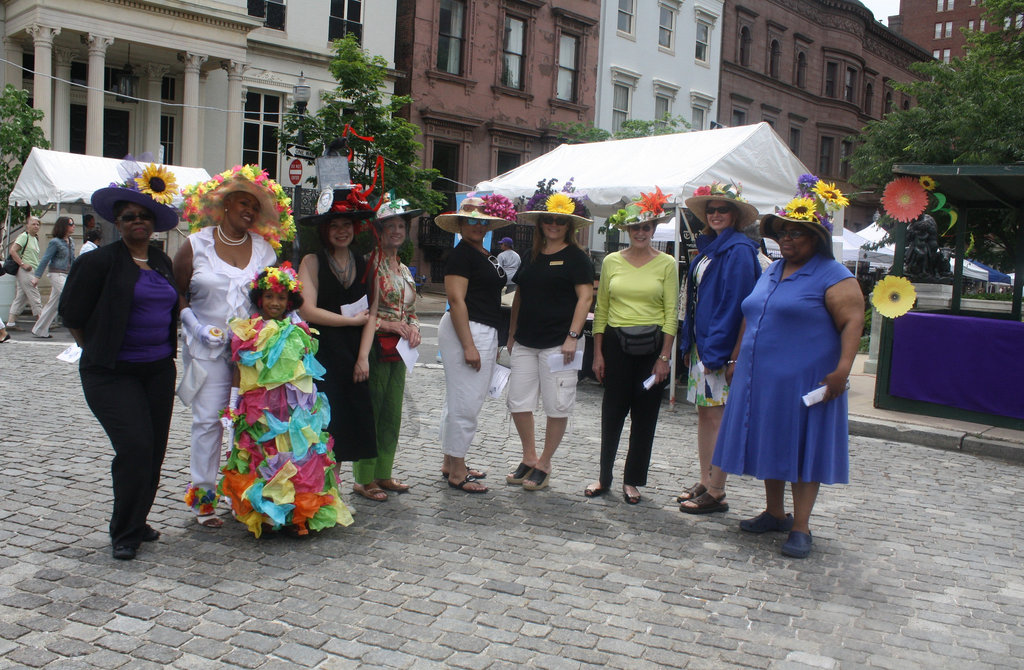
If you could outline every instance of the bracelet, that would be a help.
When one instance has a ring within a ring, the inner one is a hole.
[[[663,354],[662,354],[658,356],[658,359],[664,362],[669,362],[669,357]]]
[[[735,360],[728,360],[726,363],[726,365],[735,365],[737,361]]]

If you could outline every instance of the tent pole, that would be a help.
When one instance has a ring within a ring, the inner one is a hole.
[[[670,361],[670,385],[669,383],[670,395],[669,399],[670,405],[670,409],[674,409],[676,398],[676,378],[678,351],[678,331],[677,334],[677,343],[673,346]],[[675,206],[675,218],[676,224],[673,231],[674,237],[674,253],[678,279],[678,270],[680,258],[681,237],[680,230],[680,225],[682,214],[682,209],[677,203]]]

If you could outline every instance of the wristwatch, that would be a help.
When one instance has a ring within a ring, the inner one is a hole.
[[[670,360],[668,356],[662,354],[658,356],[659,360],[660,360],[667,363]]]
[[[580,333],[571,330],[568,332],[568,336],[574,339],[578,339],[581,337]]]

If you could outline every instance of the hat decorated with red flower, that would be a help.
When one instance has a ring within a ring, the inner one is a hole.
[[[274,292],[301,293],[302,289],[302,284],[290,261],[285,261],[279,266],[269,266],[260,271],[250,282],[249,286],[250,290],[269,290]]]
[[[547,180],[540,180],[536,191],[525,204],[525,211],[518,213],[517,222],[528,224],[535,224],[543,218],[556,217],[560,219],[564,219],[577,230],[593,223],[585,203],[586,195],[576,191],[571,178],[565,183],[560,191],[556,192],[553,187],[558,180],[554,178]]]
[[[496,194],[481,196],[473,196],[465,198],[462,202],[458,211],[439,214],[434,219],[435,224],[443,230],[455,234],[460,233],[460,229],[463,222],[469,222],[485,226],[488,231],[504,227],[516,222],[516,213],[514,205],[507,197]]]
[[[787,221],[802,225],[817,235],[822,242],[826,255],[833,257],[831,238],[833,229],[833,215],[849,205],[849,201],[833,183],[826,182],[811,174],[799,176],[796,195],[782,208],[777,208],[775,213],[766,215],[761,219],[760,232],[762,236],[777,240],[780,227]]]
[[[243,192],[253,195],[260,203],[260,211],[252,230],[266,240],[276,251],[280,251],[282,241],[288,241],[294,238],[296,230],[290,206],[291,200],[278,183],[271,179],[266,171],[256,165],[249,164],[236,166],[216,175],[208,181],[186,187],[181,191],[184,198],[184,217],[188,220],[190,232],[195,232],[204,227],[212,225],[220,225],[224,215],[224,198],[232,193]]]
[[[756,221],[758,214],[757,209],[742,196],[742,185],[738,183],[723,183],[714,180],[711,184],[698,187],[694,192],[693,196],[685,200],[685,206],[703,223],[707,226],[706,208],[709,201],[720,201],[732,206],[736,213],[738,219],[733,223],[738,223],[739,227],[744,227]]]
[[[640,197],[635,199],[607,219],[607,225],[622,228],[642,223],[651,223],[656,225],[667,220],[671,216],[664,211],[664,206],[672,196],[663,194],[659,186],[655,186],[655,192],[649,193],[640,192]]]

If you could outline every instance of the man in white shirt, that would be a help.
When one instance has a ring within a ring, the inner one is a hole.
[[[521,264],[521,259],[517,252],[513,250],[513,241],[509,236],[501,239],[499,243],[502,250],[497,257],[498,264],[505,271],[506,279],[506,290],[511,291],[515,286],[513,279]]]

